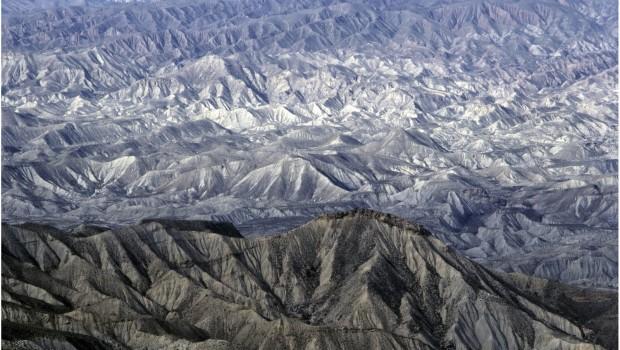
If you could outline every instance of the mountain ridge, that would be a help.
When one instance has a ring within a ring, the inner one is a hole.
[[[272,347],[338,349],[359,345],[403,349],[442,349],[463,347],[521,349],[601,349],[594,341],[614,349],[617,293],[587,290],[522,275],[497,273],[461,257],[418,225],[391,215],[369,210],[355,210],[321,216],[283,235],[250,239],[190,230],[177,230],[153,221],[84,237],[48,233],[44,226],[3,226],[3,324],[8,323],[7,332],[3,332],[3,346],[16,346],[17,339],[33,344],[50,344],[50,337],[65,345],[78,336],[87,343],[93,339],[117,348],[156,347],[170,349],[217,348],[266,349]],[[50,318],[38,316],[43,309],[51,311]],[[48,338],[35,329],[47,330]],[[492,322],[482,315],[495,315]],[[30,333],[18,331],[34,327]]]

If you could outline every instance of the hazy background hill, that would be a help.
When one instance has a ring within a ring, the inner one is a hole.
[[[377,208],[417,220],[464,254],[495,267],[583,285],[617,286],[617,1],[240,1],[158,1],[119,3],[108,1],[6,1],[2,2],[2,74],[3,220],[49,222],[66,226],[86,222],[117,225],[151,217],[230,219],[246,234],[282,231],[321,212],[360,207]]]

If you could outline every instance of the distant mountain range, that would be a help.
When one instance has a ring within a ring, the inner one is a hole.
[[[168,1],[125,3],[85,0],[31,1],[2,1],[2,218],[11,223],[40,222],[68,228],[83,223],[123,226],[149,216],[232,221],[245,234],[281,233],[322,213],[367,206],[418,221],[467,257],[507,272],[519,272],[581,285],[617,287],[617,157],[617,2],[590,0],[509,1],[293,0]]]
[[[283,235],[246,239],[230,224],[193,221],[156,220],[112,230],[84,225],[71,231],[62,231],[49,226],[31,224],[2,226],[2,349],[370,349],[617,349],[617,292],[582,289],[518,274],[496,273],[457,254],[421,227],[394,216],[368,210],[357,210],[320,217]]]

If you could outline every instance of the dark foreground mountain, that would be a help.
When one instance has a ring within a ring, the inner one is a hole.
[[[155,219],[133,226],[111,230],[99,227],[85,227],[67,233],[44,225],[3,225],[2,241],[2,346],[6,349],[416,349],[594,349],[617,348],[617,292],[582,289],[522,275],[493,272],[455,253],[421,227],[375,211],[357,211],[323,216],[285,234],[265,238],[243,239],[232,225]]]

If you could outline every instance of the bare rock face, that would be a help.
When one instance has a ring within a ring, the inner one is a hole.
[[[82,235],[72,234],[41,225],[2,226],[2,345],[8,349],[428,349],[616,349],[617,293],[608,291],[587,290],[522,275],[493,272],[455,253],[419,226],[390,215],[366,210],[324,215],[283,235],[250,239],[242,238],[230,224],[149,220],[133,226]]]

